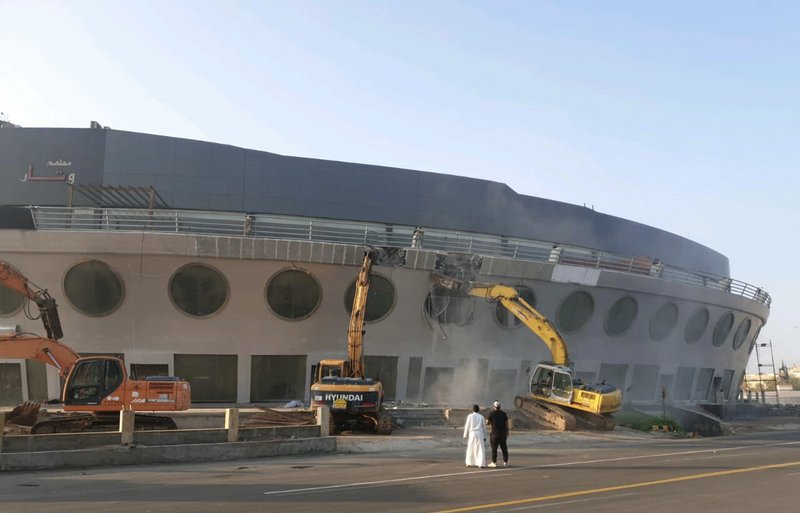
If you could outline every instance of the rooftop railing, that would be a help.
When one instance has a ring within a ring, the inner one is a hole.
[[[653,258],[644,256],[633,257],[592,249],[557,243],[473,233],[401,225],[332,220],[306,217],[205,211],[74,207],[30,207],[37,230],[169,232],[290,240],[301,240],[359,245],[412,247],[429,250],[460,252],[530,261],[566,264],[648,276],[667,281],[717,289],[770,306],[772,297],[761,288],[731,278],[674,267]]]

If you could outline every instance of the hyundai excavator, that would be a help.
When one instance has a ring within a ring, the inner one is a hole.
[[[17,327],[0,330],[0,358],[37,360],[56,368],[63,383],[61,399],[66,412],[83,412],[38,420],[39,403],[30,402],[12,411],[7,422],[30,426],[33,434],[95,430],[119,424],[119,416],[115,413],[124,410],[143,412],[188,410],[191,401],[189,383],[182,379],[160,376],[137,380],[129,379],[124,362],[118,358],[103,356],[80,357],[73,349],[59,341],[63,335],[56,302],[47,290],[36,286],[9,264],[0,259],[0,286],[20,294],[37,305],[39,312],[37,317],[30,313],[26,304],[26,314],[32,321],[41,317],[47,337],[19,332]],[[135,429],[176,429],[174,421],[169,416],[136,414]]]
[[[549,320],[525,301],[513,287],[502,285],[457,280],[434,272],[431,277],[438,285],[457,294],[465,294],[500,303],[546,344],[551,353],[552,361],[539,363],[531,374],[527,397],[519,396],[515,397],[515,406],[540,421],[560,431],[570,431],[579,427],[598,430],[612,430],[616,424],[611,414],[621,409],[621,392],[619,388],[604,383],[596,384],[585,384],[575,378],[570,365],[566,342]]]
[[[392,431],[392,418],[383,405],[384,392],[382,384],[379,379],[366,377],[363,347],[364,325],[371,275],[372,265],[404,265],[405,255],[402,249],[394,248],[368,248],[365,253],[359,274],[356,281],[353,303],[348,330],[348,356],[346,360],[336,359],[325,359],[320,361],[316,368],[315,380],[311,387],[312,406],[316,407],[325,405],[331,408],[331,415],[333,431],[340,431],[346,429],[362,429],[388,436]]]

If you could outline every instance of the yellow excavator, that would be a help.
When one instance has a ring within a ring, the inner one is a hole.
[[[392,418],[382,404],[384,395],[383,386],[379,379],[366,377],[363,346],[364,325],[371,275],[372,265],[402,265],[406,262],[404,250],[397,248],[368,248],[365,253],[360,271],[355,284],[355,291],[348,331],[348,356],[347,360],[335,359],[323,359],[317,365],[314,382],[311,387],[312,407],[327,405],[331,410],[333,430],[358,429],[373,431],[378,434],[389,435],[392,431]]]
[[[611,430],[616,425],[611,414],[621,409],[622,396],[619,388],[604,383],[586,384],[575,378],[570,366],[566,342],[549,320],[525,301],[513,287],[502,285],[457,280],[434,272],[431,277],[439,285],[457,294],[466,294],[493,302],[499,302],[547,345],[553,361],[539,363],[531,374],[527,397],[518,396],[514,399],[516,407],[555,429],[563,431],[573,430],[579,427],[600,430]]]

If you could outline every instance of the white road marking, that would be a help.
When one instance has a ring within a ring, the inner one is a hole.
[[[554,463],[542,465],[519,466],[480,471],[475,470],[449,473],[372,481],[313,487],[278,490],[263,492],[264,495],[291,494],[300,494],[346,488],[351,488],[414,481],[418,481],[438,478],[462,476],[481,476],[488,477],[502,475],[502,473],[528,469],[534,469],[551,468],[598,463],[604,463],[685,455],[709,453],[713,454],[723,451],[734,451],[746,449],[761,448],[800,444],[800,441],[792,441],[752,446],[738,446],[734,447],[673,452],[657,454],[590,460],[582,460],[570,462]]]

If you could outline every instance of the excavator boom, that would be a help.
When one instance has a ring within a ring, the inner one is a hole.
[[[470,295],[483,298],[493,302],[499,301],[510,312],[522,322],[546,344],[552,355],[552,360],[555,365],[569,366],[569,361],[566,343],[549,320],[536,310],[523,299],[514,288],[508,286],[485,284],[474,284],[467,290]]]
[[[62,378],[66,377],[80,356],[69,347],[57,341],[41,337],[22,335],[0,335],[0,358],[13,359],[27,359],[39,361],[57,368]]]
[[[373,261],[374,250],[367,250],[356,282],[353,304],[348,332],[348,362],[347,377],[363,378],[365,374],[363,359],[363,350],[364,318],[370,283],[370,278]]]
[[[366,374],[364,364],[363,345],[364,327],[368,295],[370,287],[372,269],[373,265],[386,265],[397,266],[405,264],[405,254],[402,249],[389,247],[371,247],[366,250],[356,282],[354,297],[348,331],[348,359],[345,365],[343,376],[347,377],[364,378]]]

